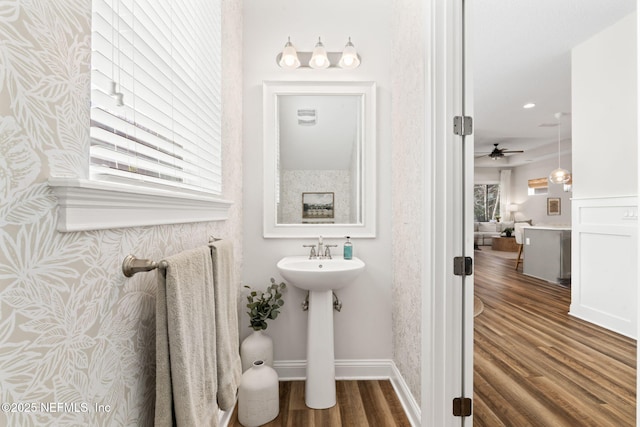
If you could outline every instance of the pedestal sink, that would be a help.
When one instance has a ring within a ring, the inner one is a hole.
[[[323,409],[333,407],[336,402],[335,371],[333,327],[333,290],[342,288],[353,282],[364,269],[366,263],[355,257],[350,260],[346,260],[341,257],[335,257],[331,259],[310,259],[305,256],[291,256],[281,259],[276,265],[282,277],[296,287],[309,291],[306,382],[305,387],[305,402],[308,407],[316,409]]]

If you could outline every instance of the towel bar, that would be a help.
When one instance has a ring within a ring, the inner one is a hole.
[[[139,259],[133,255],[130,254],[125,257],[122,264],[122,271],[125,277],[131,277],[135,274],[139,272],[144,272],[153,270],[157,268],[162,268],[163,270],[167,266],[165,261],[156,262],[148,259]]]
[[[153,270],[159,268],[166,269],[167,265],[166,261],[162,260],[163,261],[158,262],[148,259],[142,259],[130,254],[125,257],[122,264],[122,271],[125,277],[131,277],[135,274],[139,272],[145,272]],[[209,244],[221,240],[210,235]]]

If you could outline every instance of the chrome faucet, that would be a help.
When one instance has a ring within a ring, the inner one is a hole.
[[[323,241],[323,237],[320,235],[318,239],[317,255],[319,259],[324,257],[324,253],[323,248],[324,250]]]
[[[306,248],[310,248],[309,259],[333,259],[330,252],[330,248],[338,246],[336,245],[328,245],[324,244],[322,236],[319,236],[317,245],[302,245]]]

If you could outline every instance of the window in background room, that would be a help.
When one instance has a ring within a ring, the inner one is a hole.
[[[221,166],[221,25],[219,0],[202,2],[193,0],[183,2],[140,0],[93,0],[92,33],[91,112],[91,178],[161,188],[178,188],[180,192],[206,193],[220,196],[222,189]]]
[[[528,196],[537,195],[543,195],[548,194],[548,178],[540,178],[532,179],[528,180]]]
[[[500,184],[476,184],[474,187],[474,216],[476,222],[484,222],[492,220],[499,214],[499,194]]]

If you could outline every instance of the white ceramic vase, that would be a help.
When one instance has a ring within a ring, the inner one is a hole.
[[[279,412],[279,389],[278,376],[275,370],[259,359],[252,364],[252,367],[243,373],[238,392],[238,419],[241,424],[246,427],[253,427],[260,426],[269,422],[276,418]]]
[[[258,330],[246,337],[241,344],[240,351],[241,355],[242,367],[243,373],[253,366],[254,361],[261,360],[268,366],[273,367],[273,343],[272,338],[261,330]]]

